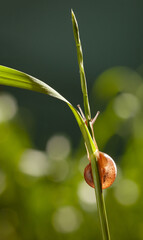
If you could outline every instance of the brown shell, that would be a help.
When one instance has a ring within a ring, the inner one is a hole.
[[[109,188],[107,187],[111,186],[115,179],[117,174],[117,171],[115,163],[113,159],[108,155],[102,152],[99,152],[98,166],[99,168],[100,177],[101,179],[102,189]],[[92,173],[91,164],[90,162],[86,167],[84,171],[84,177],[87,184],[94,188],[95,187],[94,185]]]

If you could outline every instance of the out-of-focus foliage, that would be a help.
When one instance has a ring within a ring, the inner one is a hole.
[[[143,205],[142,176],[143,160],[142,162],[143,150],[143,81],[140,68],[138,72],[125,67],[116,67],[106,71],[101,75],[99,77],[95,83],[93,90],[93,102],[95,103],[94,107],[100,108],[102,105],[102,111],[99,119],[97,120],[95,128],[95,134],[100,148],[111,155],[116,162],[118,167],[118,174],[116,182],[112,188],[108,192],[106,199],[107,206],[111,231],[113,235],[113,239],[143,239],[142,221],[143,215]]]
[[[0,96],[0,240],[13,240],[78,239],[101,239],[99,220],[95,201],[94,190],[87,185],[83,179],[83,174],[84,168],[88,162],[83,142],[74,153],[69,139],[66,135],[58,134],[52,137],[45,142],[45,149],[42,151],[35,148],[25,128],[20,115],[16,100],[10,95],[6,93],[1,93]],[[109,189],[104,191],[112,239],[120,240],[121,239],[139,240],[143,239],[143,222],[142,183],[143,119],[142,111],[143,105],[143,82],[141,74],[141,69],[137,72],[124,67],[117,67],[106,71],[94,82],[92,98],[93,109],[102,111],[95,124],[95,135],[100,150],[105,152],[113,157],[118,167],[118,173],[116,181]]]

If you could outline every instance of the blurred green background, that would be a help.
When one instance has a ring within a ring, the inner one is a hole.
[[[110,155],[116,162],[118,169],[118,174],[115,182],[109,189],[104,191],[110,230],[112,239],[118,240],[122,239],[139,240],[143,239],[143,192],[142,188],[143,150],[143,32],[142,24],[143,20],[143,2],[138,0],[96,1],[30,1],[6,0],[1,2],[0,13],[0,64],[23,71],[44,81],[57,90],[75,106],[79,103],[83,108],[75,46],[73,36],[70,12],[71,7],[75,11],[79,24],[81,39],[83,47],[85,68],[87,77],[91,107],[93,117],[97,110],[101,112],[95,124],[95,135],[100,150]],[[90,239],[102,239],[94,194],[94,190],[83,181],[83,171],[88,162],[83,142],[76,122],[71,112],[65,104],[57,100],[38,93],[7,87],[0,86],[0,240]]]

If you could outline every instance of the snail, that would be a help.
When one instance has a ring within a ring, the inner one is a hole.
[[[99,172],[100,176],[102,189],[105,189],[112,185],[116,177],[117,173],[117,171],[116,166],[114,161],[110,156],[105,153],[101,152],[99,152],[98,163]],[[91,165],[91,161],[85,168],[84,173],[84,178],[88,185],[94,188],[95,188],[93,180]]]
[[[97,158],[98,166],[102,189],[105,189],[112,185],[115,179],[117,174],[117,170],[116,165],[114,161],[110,156],[105,153],[99,151],[98,148],[94,135],[93,125],[95,122],[100,112],[98,111],[94,118],[89,121],[90,126],[94,143],[96,148],[96,154]],[[85,145],[87,151],[87,155],[89,160],[89,164],[85,167],[84,174],[84,178],[88,185],[94,188],[95,188],[92,173],[91,162],[86,144]],[[85,123],[87,126],[87,121],[80,107],[80,105],[78,105],[78,108]]]

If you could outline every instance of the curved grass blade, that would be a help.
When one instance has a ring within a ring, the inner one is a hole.
[[[80,128],[82,134],[87,147],[88,148],[89,156],[91,160],[92,170],[94,182],[96,190],[95,192],[96,194],[97,204],[99,208],[100,212],[99,210],[100,219],[104,219],[105,221],[101,220],[102,226],[103,224],[102,229],[105,229],[106,225],[106,219],[105,208],[102,193],[100,181],[99,176],[98,167],[95,153],[96,149],[93,140],[89,131],[86,125],[79,112],[74,108],[70,102],[61,95],[55,90],[45,83],[41,81],[36,78],[22,72],[18,71],[14,69],[3,66],[0,65],[0,85],[12,86],[13,87],[21,88],[38,92],[46,94],[59,99],[67,103],[74,115]],[[110,239],[105,237],[108,236],[108,233],[104,231],[103,234],[104,235],[104,239],[108,239],[109,240]]]
[[[68,102],[66,99],[55,90],[49,86],[45,83],[41,81],[36,78],[29,75],[20,71],[10,68],[0,65],[0,84],[14,87],[21,88],[38,92],[42,93],[47,94],[54,97],[64,101],[67,102]]]
[[[20,88],[34,91],[46,94],[59,99],[67,103],[70,108],[72,111],[77,121],[83,135],[85,141],[90,138],[89,142],[87,142],[87,147],[89,147],[89,151],[92,152],[93,149],[96,150],[92,139],[87,127],[78,111],[73,107],[71,103],[55,90],[51,87],[42,81],[34,77],[20,71],[10,68],[0,65],[0,85],[4,85],[9,86]]]

